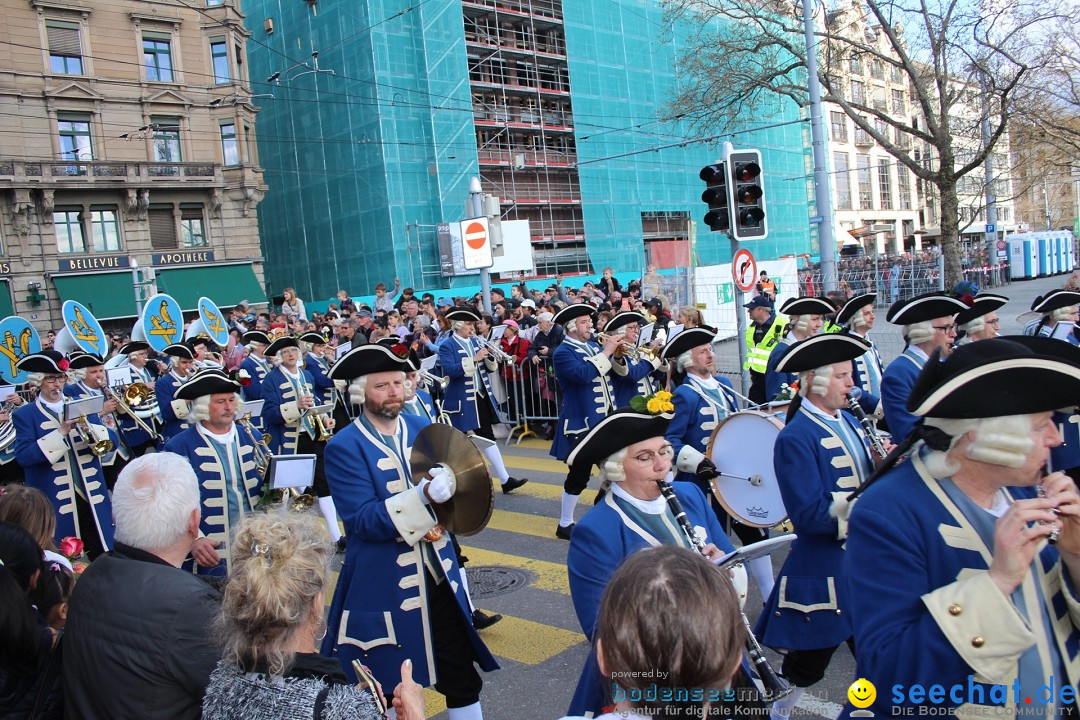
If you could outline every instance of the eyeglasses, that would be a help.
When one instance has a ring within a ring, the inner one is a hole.
[[[42,382],[61,382],[61,383],[66,381],[66,375],[47,375],[42,378]]]
[[[670,445],[666,445],[656,452],[650,451],[645,451],[636,455],[632,458],[640,467],[647,467],[653,465],[657,457],[667,460],[673,457],[674,453],[674,448]]]
[[[955,333],[957,329],[957,325],[953,324],[943,326],[931,326],[935,329],[942,331],[946,334],[950,334]]]
[[[1000,322],[1001,322],[999,318],[996,318],[984,321],[988,324],[994,325],[996,326],[1000,326]]]

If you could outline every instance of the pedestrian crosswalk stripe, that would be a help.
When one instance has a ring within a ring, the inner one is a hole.
[[[539,472],[545,472],[563,476],[567,473],[568,467],[564,462],[549,458],[544,458],[521,456],[504,456],[503,459],[505,465],[509,468],[528,470]]]
[[[482,637],[485,643],[494,655],[527,665],[537,665],[586,640],[581,632],[575,632],[549,625],[504,614],[504,619],[483,631]]]
[[[555,540],[555,531],[557,524],[557,520],[554,516],[535,515],[496,509],[486,529],[493,529]]]
[[[560,501],[562,496],[563,490],[562,485],[557,485],[538,482],[530,482],[518,489],[513,491],[513,496],[529,496],[543,499]],[[497,479],[493,479],[493,483],[497,494],[501,492],[500,488],[500,484]]]
[[[425,688],[424,691],[426,711],[425,717],[436,720],[436,716],[445,711],[447,708],[445,697],[431,688]],[[388,704],[393,699],[387,696]],[[388,692],[384,687],[384,695]],[[388,691],[392,694],[393,688]]]
[[[536,578],[528,585],[534,588],[569,595],[568,575],[566,565],[492,551],[470,546],[463,546],[462,551],[470,560],[469,567],[484,565],[497,565],[515,567],[529,572]]]

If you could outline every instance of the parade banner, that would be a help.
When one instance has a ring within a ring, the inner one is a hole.
[[[144,341],[149,343],[155,351],[160,352],[169,345],[181,342],[183,338],[183,317],[181,309],[177,301],[167,294],[157,294],[148,300],[141,318],[140,323]]]
[[[18,372],[15,367],[17,363],[23,356],[39,352],[41,348],[41,343],[36,329],[26,320],[17,316],[8,316],[0,322],[0,375],[6,382],[16,385],[26,382],[28,374],[26,371]]]

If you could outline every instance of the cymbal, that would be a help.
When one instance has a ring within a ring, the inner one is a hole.
[[[430,504],[439,523],[447,530],[463,536],[471,536],[483,530],[490,520],[494,507],[494,488],[482,455],[465,434],[446,424],[434,423],[424,428],[417,436],[412,446],[410,460],[413,481],[418,484],[436,464],[442,463],[452,469],[456,478],[456,492],[447,502]]]

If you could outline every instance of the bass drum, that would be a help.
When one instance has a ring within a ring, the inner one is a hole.
[[[749,526],[767,528],[782,523],[788,515],[780,492],[773,465],[773,449],[778,435],[785,425],[781,415],[753,410],[746,410],[728,416],[718,424],[708,443],[706,454],[722,475],[709,481],[716,499],[732,517]]]

